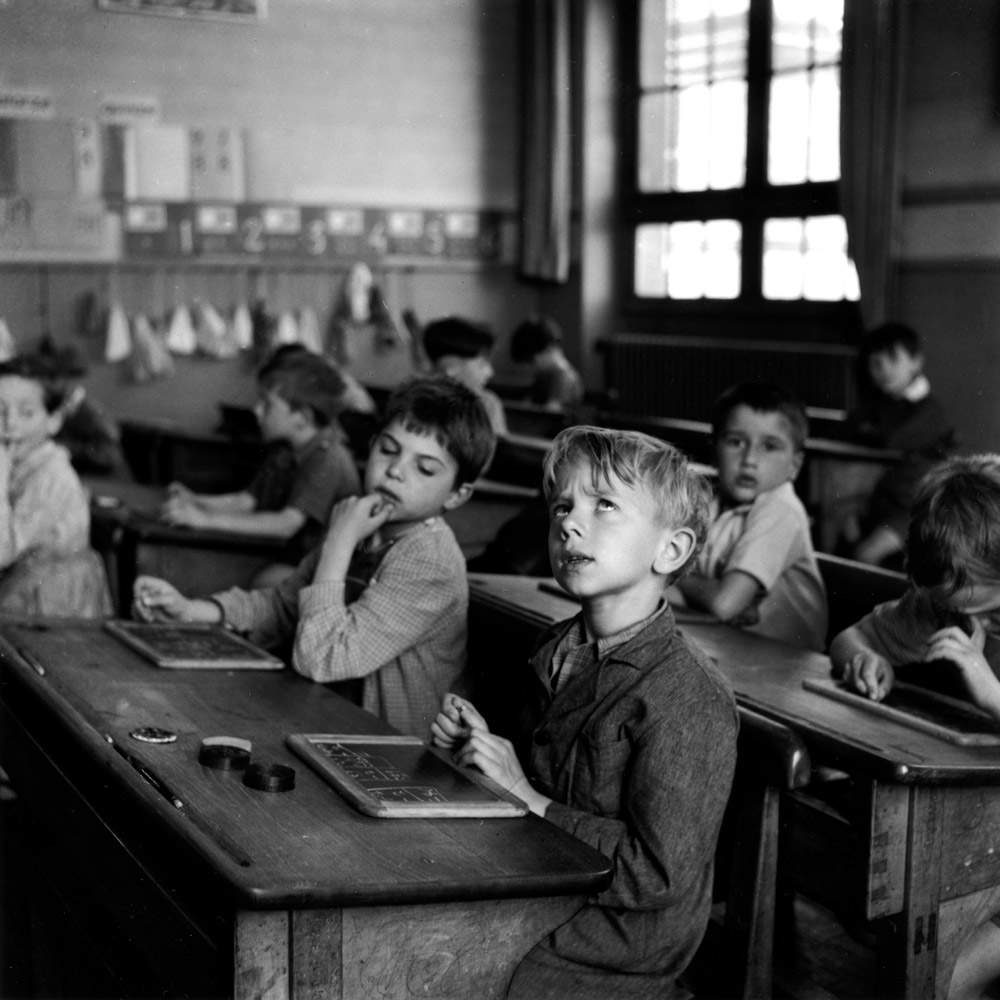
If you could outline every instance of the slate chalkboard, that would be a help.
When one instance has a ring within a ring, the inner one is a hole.
[[[874,713],[956,744],[972,746],[1000,746],[1000,723],[972,704],[925,688],[897,681],[884,701],[877,702],[843,686],[839,681],[805,679],[802,684],[806,689]]]
[[[108,632],[159,667],[186,669],[252,669],[275,670],[284,668],[282,661],[235,634],[215,625],[151,623],[140,623],[124,621],[108,621],[103,625]]]
[[[445,755],[415,737],[400,735],[293,734],[286,737],[287,744],[361,812],[380,818],[487,817],[514,817],[526,815],[527,809],[521,801],[481,774],[459,769]]]

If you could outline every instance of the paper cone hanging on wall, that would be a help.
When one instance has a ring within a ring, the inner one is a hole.
[[[277,324],[277,328],[275,340],[278,345],[291,344],[299,343],[299,329],[294,315],[291,310],[284,310],[279,316]]]
[[[196,335],[188,308],[181,303],[174,308],[170,318],[166,340],[167,349],[173,354],[184,355],[193,354],[196,349]]]
[[[129,357],[132,350],[132,345],[128,319],[124,310],[120,303],[114,303],[109,310],[105,340],[105,361],[109,363],[117,363]]]
[[[238,352],[224,319],[210,303],[198,302],[194,308],[194,328],[198,350],[211,357],[217,358],[232,357]]]
[[[17,346],[6,322],[1,316],[0,318],[0,362],[5,362],[9,360],[17,354]]]
[[[319,354],[323,352],[323,345],[317,316],[315,310],[307,306],[298,311],[298,342],[314,353]]]
[[[174,373],[174,364],[163,338],[155,329],[147,317],[142,314],[137,314],[132,321],[132,339],[133,347],[131,369],[133,380],[140,383],[169,376]]]
[[[239,303],[234,310],[231,324],[233,333],[233,338],[239,350],[249,350],[253,345],[253,324],[249,308],[246,303]]]

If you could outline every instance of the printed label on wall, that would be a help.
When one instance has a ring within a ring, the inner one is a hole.
[[[51,92],[46,89],[36,88],[26,88],[0,87],[0,117],[43,119],[53,118],[55,109]]]
[[[124,237],[125,256],[151,257],[190,256],[194,251],[194,206],[188,203],[150,202],[146,203],[131,203],[126,206],[123,219]]]

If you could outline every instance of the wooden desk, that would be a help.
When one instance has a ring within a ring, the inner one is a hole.
[[[814,763],[827,763],[851,773],[861,797],[860,819],[849,829],[831,820],[829,840],[811,857],[800,844],[790,864],[810,877],[809,894],[834,900],[875,924],[879,932],[882,982],[873,985],[874,996],[945,997],[956,955],[969,931],[1000,909],[1000,748],[962,747],[803,689],[802,679],[829,677],[828,658],[714,623],[690,621],[680,627],[719,664],[731,682],[740,705],[787,725],[803,739]],[[576,602],[539,591],[535,579],[478,575],[470,578],[473,614],[485,613],[504,623],[506,637],[574,615]],[[503,687],[516,688],[516,677],[507,672]]]
[[[582,843],[537,817],[484,820],[375,820],[356,811],[285,746],[285,736],[297,732],[387,732],[388,726],[328,690],[289,672],[161,670],[152,666],[93,623],[0,627],[0,729],[3,757],[31,826],[31,862],[66,909],[49,915],[82,955],[122,982],[100,983],[90,992],[71,955],[46,955],[45,969],[65,979],[62,995],[144,995],[257,998],[353,997],[500,997],[515,965],[531,947],[610,880],[609,861]],[[215,734],[252,739],[254,759],[294,766],[297,786],[287,793],[256,792],[245,787],[237,774],[207,769],[196,762],[200,740]],[[139,726],[160,726],[178,733],[176,743],[159,745],[138,742],[128,734]]]
[[[159,520],[158,511],[164,499],[164,490],[159,487],[94,477],[83,480],[91,495],[92,538],[110,549],[112,591],[119,616],[128,617],[134,581],[138,574],[147,573],[167,579],[188,596],[201,596],[233,585],[246,586],[256,570],[268,562],[297,562],[289,552],[289,542],[284,538],[205,528],[197,528],[168,524]],[[107,566],[109,551],[102,552]]]

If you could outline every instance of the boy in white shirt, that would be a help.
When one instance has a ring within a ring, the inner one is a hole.
[[[807,514],[792,485],[801,467],[808,424],[803,405],[782,388],[764,383],[741,383],[726,390],[716,402],[712,419],[718,469],[718,485],[708,537],[692,572],[679,580],[672,595],[691,606],[706,609],[720,619],[770,637],[819,651],[825,648],[827,625],[827,598],[813,550]]]

